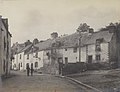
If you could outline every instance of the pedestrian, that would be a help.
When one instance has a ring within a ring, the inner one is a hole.
[[[33,76],[33,70],[34,72],[33,66],[33,62],[31,65],[31,76]]]
[[[27,76],[29,76],[30,68],[28,63],[26,68],[27,72]]]

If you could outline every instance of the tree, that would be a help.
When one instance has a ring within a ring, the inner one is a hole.
[[[85,23],[82,24],[82,22],[78,28],[77,27],[77,32],[93,32],[93,28],[89,28],[91,27]]]

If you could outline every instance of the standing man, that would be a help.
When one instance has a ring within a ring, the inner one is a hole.
[[[28,63],[26,68],[27,72],[27,76],[29,76],[30,68]]]
[[[33,76],[33,70],[34,72],[33,66],[33,62],[31,65],[31,76]]]

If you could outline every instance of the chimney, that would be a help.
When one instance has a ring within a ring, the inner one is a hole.
[[[6,18],[1,20],[3,21],[3,22],[7,30],[8,30],[8,19]]]
[[[89,31],[89,33],[94,33],[94,29],[92,28],[90,28]]]
[[[36,37],[33,41],[33,45],[37,44],[38,42],[39,44],[39,41]]]
[[[51,38],[54,39],[58,37],[58,33],[57,32],[53,32],[52,34],[51,32]]]
[[[31,40],[27,40],[25,43],[25,47],[31,44],[33,44],[29,41]]]

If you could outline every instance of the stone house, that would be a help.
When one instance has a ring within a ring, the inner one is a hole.
[[[11,37],[12,37],[8,29],[8,19],[5,19],[0,16],[0,76],[8,75],[10,73],[11,59]]]
[[[114,67],[118,67],[120,63],[119,61],[120,53],[119,55],[120,50],[119,48],[120,44],[118,38],[119,40],[119,34],[118,36],[120,30],[118,26],[116,27],[115,25],[111,28],[109,28],[95,32],[91,33],[87,32],[80,33],[82,34],[81,41],[80,49],[81,49],[79,54],[79,41],[80,34],[77,32],[73,34],[67,36],[61,37],[56,37],[55,39],[51,39],[49,45],[50,47],[44,51],[44,57],[46,60],[44,61],[48,64],[47,69],[48,70],[53,70],[55,71],[54,74],[58,74],[58,70],[60,73],[60,70],[59,65],[61,61],[64,65],[70,63],[85,62],[83,63],[90,64],[97,63],[105,65],[106,63],[110,68]],[[55,43],[57,44],[59,41],[60,45],[61,46],[54,46],[51,44]],[[52,53],[56,55],[57,55],[55,60],[53,59],[52,58]],[[80,54],[80,58],[81,58],[79,62],[79,56]],[[51,69],[48,69],[48,65],[50,67]],[[109,25],[110,27],[112,26],[110,25]],[[55,64],[56,66],[53,65]],[[51,72],[53,71],[48,71]],[[115,26],[115,28],[113,27]],[[116,28],[118,29],[114,29]],[[53,53],[54,52],[56,53]],[[48,58],[49,57],[51,58]],[[56,68],[57,67],[59,68]]]

